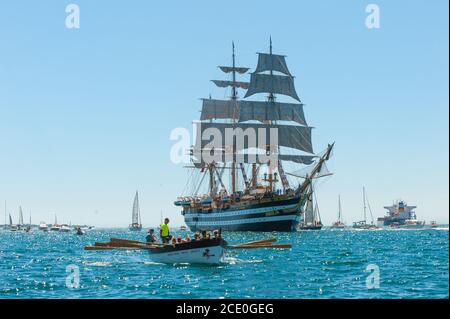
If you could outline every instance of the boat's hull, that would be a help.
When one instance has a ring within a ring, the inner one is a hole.
[[[201,264],[218,264],[222,262],[225,250],[226,241],[220,240],[203,240],[205,241],[200,241],[174,245],[167,245],[163,247],[149,249],[149,253],[151,261],[159,263],[174,264],[178,263]]]
[[[377,229],[378,227],[371,225],[360,225],[356,226],[352,226],[353,229],[359,229],[366,230]]]
[[[281,201],[277,203],[270,202],[262,204],[252,205],[235,209],[217,209],[205,212],[205,211],[189,209],[184,212],[185,222],[191,231],[204,230],[212,230],[221,228],[224,231],[264,231],[262,232],[277,231],[288,232],[295,231],[300,221],[298,199],[292,200]]]
[[[323,226],[321,225],[306,225],[304,226],[299,226],[298,229],[301,230],[321,230]]]

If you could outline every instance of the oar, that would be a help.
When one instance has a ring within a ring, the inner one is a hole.
[[[111,237],[110,242],[115,243],[125,243],[136,244],[153,245],[160,245],[162,244],[158,244],[147,242],[145,242],[133,240],[124,239],[116,238],[112,238]]]
[[[269,238],[269,239],[253,241],[251,242],[244,243],[233,245],[236,246],[241,246],[254,245],[265,244],[269,244],[276,241],[278,239],[274,238]]]
[[[111,250],[115,248],[111,247],[107,247],[91,246],[88,246],[84,247],[84,250]]]
[[[232,249],[247,249],[266,248],[274,248],[281,249],[292,248],[292,245],[290,244],[261,244],[257,245],[244,245],[228,246],[225,248]]]

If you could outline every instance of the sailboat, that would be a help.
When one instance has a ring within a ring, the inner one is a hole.
[[[337,221],[332,224],[331,228],[338,229],[346,228],[345,227],[345,225],[342,220],[342,214],[341,201],[340,196],[339,194],[338,201],[338,217]]]
[[[17,225],[13,225],[13,223],[11,215],[9,213],[9,227],[10,231],[17,231],[18,229]]]
[[[23,214],[23,212],[21,206],[19,206],[19,221],[17,226],[18,230],[21,230],[24,225]]]
[[[218,66],[222,72],[231,76],[231,80],[212,80],[214,84],[221,88],[231,87],[231,99],[224,100],[208,98],[202,100],[202,107],[200,121],[196,122],[196,141],[190,151],[191,164],[186,167],[192,170],[186,191],[173,203],[181,208],[185,222],[191,231],[221,229],[225,231],[296,231],[307,204],[310,186],[326,169],[325,163],[330,157],[334,144],[329,144],[325,151],[319,154],[314,154],[311,139],[311,127],[307,125],[303,110],[303,105],[295,90],[294,79],[287,66],[285,56],[273,53],[271,39],[269,53],[258,53],[258,63],[254,72],[250,74],[250,82],[237,80],[237,75],[245,75],[250,68],[236,66],[234,42],[232,46],[232,66]],[[301,182],[296,177],[296,172],[308,164],[308,172]],[[261,93],[267,94],[263,101],[246,99]],[[237,92],[246,89],[244,100],[240,100]],[[296,168],[289,173],[284,170],[287,165],[292,165]],[[279,101],[279,95],[292,101],[287,102]],[[294,177],[289,180],[287,174]]]
[[[356,222],[354,222],[353,227],[353,228],[358,229],[374,229],[379,228],[374,224],[373,215],[370,206],[370,204],[366,200],[366,196],[365,187],[363,187],[363,206],[364,216],[364,220]],[[366,220],[366,212],[367,208],[366,204],[368,205],[371,216],[371,224],[368,224]]]
[[[303,219],[300,224],[299,227],[300,230],[320,230],[323,226],[320,219],[320,214],[318,208],[317,199],[314,206],[313,197],[314,193],[311,186],[311,193],[307,201],[306,207],[303,215]]]
[[[57,222],[57,217],[55,213],[55,221],[54,223],[50,228],[51,231],[60,231],[61,227]]]
[[[136,192],[133,204],[132,215],[132,222],[130,226],[129,225],[129,229],[134,231],[138,231],[142,230],[141,218],[140,214],[139,201],[138,197],[138,193],[136,190]]]

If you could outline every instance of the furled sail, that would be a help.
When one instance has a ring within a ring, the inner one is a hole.
[[[215,86],[222,87],[226,87],[230,86],[231,87],[235,87],[244,89],[248,89],[249,85],[249,83],[247,82],[234,81],[218,80],[212,80],[213,83],[217,85]]]
[[[223,66],[219,66],[220,69],[225,73],[238,72],[236,73],[242,74],[246,73],[249,69],[250,68],[242,67],[237,67]]]
[[[244,100],[240,101],[227,100],[203,99],[203,103],[201,115],[201,120],[218,119],[238,119],[239,122],[243,122],[252,120],[256,120],[261,122],[282,120],[280,121],[293,121],[303,125],[307,125],[304,114],[303,108],[303,104],[273,102],[251,101]]]
[[[252,73],[249,87],[246,93],[245,98],[253,95],[257,93],[273,93],[285,95],[289,96],[295,99],[300,102],[300,100],[296,92],[294,84],[293,77],[289,76],[273,75],[268,74]]]
[[[291,76],[290,72],[289,71],[285,60],[285,56],[281,55],[262,53],[258,53],[258,63],[256,68],[255,73],[258,73],[266,71],[277,71],[289,76]]]
[[[274,125],[247,123],[203,123],[197,123],[196,149],[203,148],[212,142],[222,148],[229,148],[233,146],[233,139],[226,137],[234,132],[239,132],[233,130],[238,129],[242,129],[242,143],[241,147],[236,145],[237,150],[270,145],[287,147],[292,148],[310,153],[313,153],[311,138],[311,133],[312,127],[305,126],[283,125]],[[278,132],[278,141],[271,141],[270,137],[274,129]],[[251,133],[255,131],[255,141],[249,141],[246,135]],[[217,137],[222,140],[213,140]]]
[[[132,218],[132,224],[140,224],[140,213],[139,204],[138,193],[136,190],[136,192],[133,205]]]

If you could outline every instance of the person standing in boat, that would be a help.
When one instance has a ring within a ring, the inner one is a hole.
[[[168,227],[169,219],[170,218],[165,218],[164,222],[165,223],[161,225],[160,234],[161,239],[163,243],[169,243],[171,238],[169,231],[169,225]]]
[[[146,237],[146,241],[150,243],[154,243],[158,240],[157,239],[154,233],[154,229],[149,229],[148,234]]]

